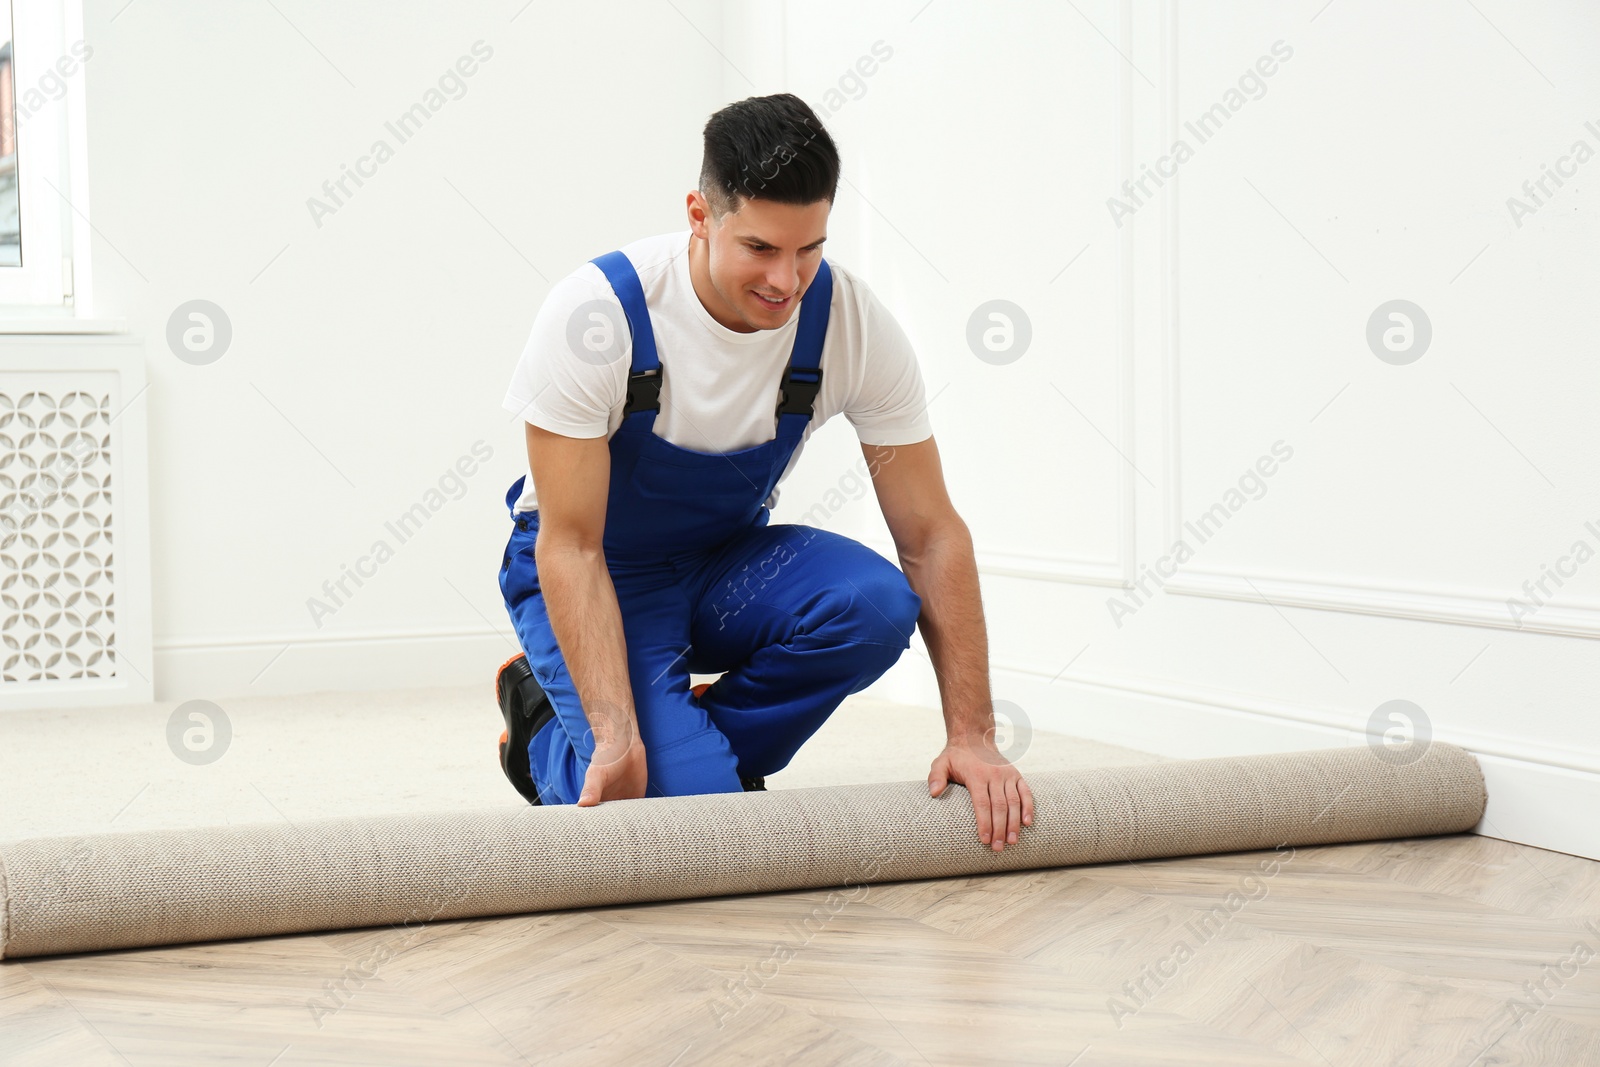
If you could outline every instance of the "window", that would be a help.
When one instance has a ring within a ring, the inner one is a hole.
[[[86,163],[84,147],[84,67],[93,53],[83,36],[80,0],[0,0],[0,95],[0,306],[0,314],[52,309],[69,314],[85,295],[88,227]]]
[[[17,188],[16,124],[12,54],[11,14],[9,0],[0,0],[0,13],[4,19],[0,29],[5,35],[4,43],[0,45],[0,267],[16,267],[21,265],[19,208]]]

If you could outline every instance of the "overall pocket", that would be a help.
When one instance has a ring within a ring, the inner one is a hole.
[[[686,502],[695,501],[709,504],[718,509],[743,510],[751,499],[764,500],[767,494],[763,489],[771,464],[741,464],[735,459],[709,453],[690,464],[680,463],[662,457],[645,454],[638,457],[631,484],[634,492],[643,499]]]
[[[504,549],[502,566],[499,572],[499,582],[503,597],[508,607],[513,607],[523,599],[539,591],[539,586],[535,556],[536,526],[528,530],[514,529]]]

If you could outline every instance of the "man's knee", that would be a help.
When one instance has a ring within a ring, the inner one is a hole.
[[[896,647],[903,650],[908,647],[921,611],[921,600],[901,570],[886,559],[867,550],[873,558],[854,568],[842,590],[848,595],[850,629],[856,640]]]

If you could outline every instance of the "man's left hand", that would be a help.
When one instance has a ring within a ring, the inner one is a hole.
[[[930,795],[938,798],[951,780],[962,785],[969,791],[980,840],[995,851],[1001,851],[1006,843],[1016,844],[1021,827],[1032,824],[1034,809],[1032,794],[1020,771],[1001,755],[990,736],[968,740],[951,739],[932,763],[929,779]]]

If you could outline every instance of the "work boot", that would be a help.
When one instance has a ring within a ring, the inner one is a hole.
[[[529,764],[528,747],[532,737],[555,716],[554,707],[534,678],[524,652],[520,652],[502,664],[497,673],[495,692],[506,726],[499,740],[499,758],[502,769],[513,786],[532,805],[542,805],[536,783],[532,778]]]

